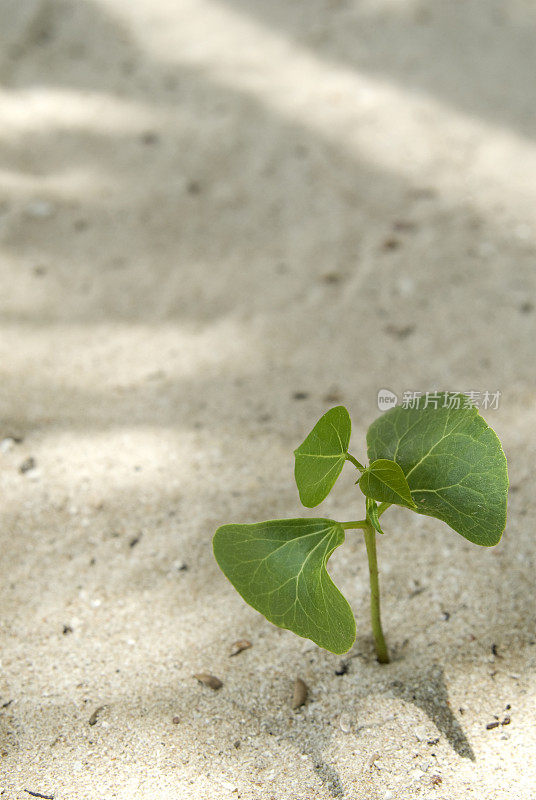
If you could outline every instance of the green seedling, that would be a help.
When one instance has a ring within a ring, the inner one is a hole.
[[[365,497],[365,519],[343,522],[322,518],[281,519],[251,524],[231,524],[218,527],[213,540],[214,553],[219,566],[245,601],[276,625],[290,630],[339,655],[350,649],[356,637],[355,619],[348,603],[325,569],[332,552],[344,542],[346,530],[362,530],[368,555],[371,599],[371,620],[378,662],[390,661],[382,629],[375,534],[383,533],[381,515],[393,504],[442,521],[471,542],[484,546],[497,545],[505,528],[508,480],[506,459],[498,437],[463,394],[437,392],[434,403],[421,396],[412,408],[397,406],[378,418],[367,431],[368,467],[364,466],[348,451],[351,431],[350,415],[342,405],[331,409],[322,417],[295,452],[295,477],[302,505],[312,509],[327,497],[347,461],[360,473],[356,483]]]

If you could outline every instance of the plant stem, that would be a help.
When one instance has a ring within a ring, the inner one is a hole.
[[[365,467],[354,457],[348,453],[346,455],[346,460],[350,461],[357,468],[362,472],[366,471],[365,470]]]
[[[343,529],[357,529],[355,528],[366,529],[368,526],[369,522],[365,519],[366,520],[351,521],[340,523]]]
[[[339,523],[343,529],[368,529],[369,523],[367,519],[362,520],[343,522]],[[392,504],[385,502],[379,504],[378,511],[378,517],[382,515]]]
[[[364,530],[364,535],[368,557],[371,598],[371,620],[378,663],[389,663],[389,656],[381,625],[380,606],[380,601],[376,547],[376,532],[372,526],[368,523]]]

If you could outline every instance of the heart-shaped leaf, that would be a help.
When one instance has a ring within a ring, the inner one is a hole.
[[[331,490],[339,475],[346,459],[351,431],[351,422],[347,409],[341,405],[331,409],[323,415],[303,442],[295,451],[295,478],[302,504],[307,507],[314,507],[324,500]]]
[[[339,654],[346,652],[355,641],[355,621],[349,604],[332,581],[326,569],[327,561],[336,547],[343,543],[345,535],[341,524],[328,519],[284,519],[251,524],[230,524],[218,528],[213,539],[214,554],[221,569],[244,599],[272,623],[313,641],[321,647]]]
[[[451,393],[438,393],[436,403],[430,403],[427,397],[420,397],[414,408],[395,407],[377,419],[368,429],[367,438],[369,460],[388,459],[398,462],[403,471],[419,513],[440,519],[471,542],[486,546],[495,545],[500,539],[505,526],[508,480],[506,459],[497,435],[464,396]]]
[[[357,482],[365,495],[377,501],[400,505],[415,509],[415,503],[412,498],[410,489],[403,471],[397,462],[381,458],[372,462]]]
[[[366,514],[367,520],[371,523],[375,530],[381,534],[385,533],[384,532],[381,527],[379,520],[378,508],[376,502],[372,498],[368,497],[366,499]]]

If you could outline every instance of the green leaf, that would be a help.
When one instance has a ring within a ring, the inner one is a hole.
[[[499,542],[506,523],[506,507],[508,487],[507,462],[498,437],[464,395],[452,393],[437,393],[437,408],[425,397],[419,398],[415,408],[395,407],[377,419],[370,427],[367,434],[368,453],[371,460],[385,458],[396,461],[403,470],[419,513],[440,519],[471,542],[490,547]]]
[[[261,613],[272,623],[313,641],[321,647],[339,654],[346,652],[355,641],[355,621],[349,604],[331,580],[326,569],[327,561],[336,547],[343,543],[345,536],[342,526],[337,522],[327,519],[284,519],[251,524],[230,524],[218,528],[213,539],[214,554],[221,569],[247,603]]]
[[[331,490],[339,475],[346,459],[351,431],[351,422],[347,409],[341,405],[331,409],[323,415],[303,442],[295,451],[295,478],[302,504],[307,507],[314,507],[324,500]]]
[[[416,508],[405,476],[400,466],[396,462],[381,458],[372,462],[357,482],[365,495],[378,501],[401,505],[414,509]]]
[[[377,531],[381,534],[385,533],[381,528],[379,520],[378,509],[376,502],[372,498],[368,497],[366,499],[366,516],[369,521],[375,529]]]

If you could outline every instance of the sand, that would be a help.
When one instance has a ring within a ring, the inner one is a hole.
[[[20,800],[33,792],[63,800],[222,798],[391,800],[533,800],[536,796],[533,470],[535,411],[536,122],[534,101],[536,10],[531,2],[379,0],[91,0],[1,0],[0,7],[0,266],[2,277],[0,348],[1,609],[0,788],[2,800]],[[368,613],[367,564],[361,534],[353,531],[331,561],[332,576],[355,609],[359,636],[348,658],[335,656],[270,624],[243,603],[212,559],[211,537],[219,524],[299,515],[360,517],[362,504],[350,467],[320,509],[303,512],[293,482],[293,450],[328,406],[344,402],[353,418],[352,451],[363,460],[366,428],[378,416],[377,391],[501,391],[499,407],[483,413],[503,441],[510,469],[509,522],[501,544],[489,550],[471,545],[439,521],[390,508],[379,547],[384,628],[394,660],[385,667],[375,662]],[[307,705],[291,710],[296,676],[310,687]],[[222,679],[217,692],[192,677],[203,671]],[[246,638],[253,646],[230,658],[233,641]]]

